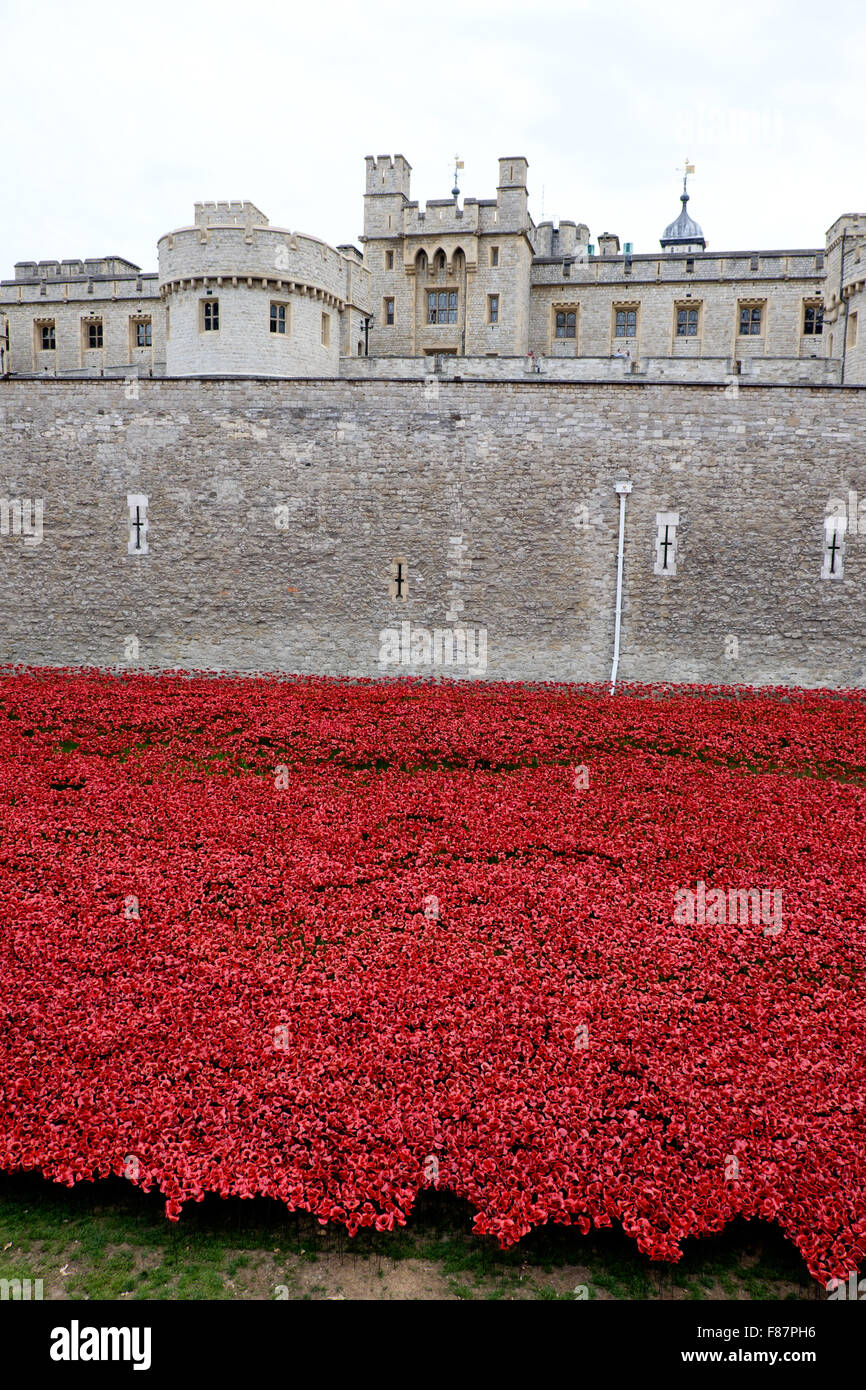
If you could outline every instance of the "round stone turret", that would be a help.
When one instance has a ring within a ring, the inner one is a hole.
[[[159,239],[159,288],[166,307],[166,375],[253,375],[337,377],[342,337],[357,333],[362,313],[350,301],[357,298],[359,271],[352,258],[318,239],[271,226],[264,214],[249,202],[197,203],[195,224],[169,233]]]

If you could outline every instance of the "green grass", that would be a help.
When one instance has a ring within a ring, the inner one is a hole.
[[[472,1212],[467,1203],[443,1193],[422,1192],[406,1227],[387,1233],[362,1231],[352,1240],[341,1227],[327,1226],[270,1200],[208,1199],[187,1206],[179,1223],[167,1222],[159,1194],[145,1194],[117,1179],[68,1189],[32,1175],[0,1175],[0,1278],[43,1278],[46,1298],[186,1300],[278,1297],[274,1289],[283,1285],[292,1299],[336,1297],[441,1297],[462,1300],[574,1300],[577,1285],[586,1285],[589,1299],[825,1299],[824,1289],[809,1276],[801,1257],[774,1225],[736,1221],[719,1235],[685,1242],[683,1259],[675,1266],[650,1261],[616,1228],[583,1236],[574,1228],[551,1226],[538,1229],[510,1250],[501,1251],[494,1241],[472,1234]]]

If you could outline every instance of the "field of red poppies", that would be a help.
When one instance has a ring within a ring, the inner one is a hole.
[[[539,1223],[621,1224],[649,1256],[676,1261],[683,1237],[716,1231],[737,1214],[777,1221],[822,1281],[859,1266],[866,1246],[866,1004],[866,699],[859,693],[625,688],[613,698],[594,688],[200,677],[14,670],[0,678],[0,1169],[29,1169],[66,1184],[117,1174],[164,1194],[169,1218],[205,1194],[268,1195],[354,1230],[403,1223],[420,1188],[435,1186],[469,1199],[477,1231],[510,1245]]]

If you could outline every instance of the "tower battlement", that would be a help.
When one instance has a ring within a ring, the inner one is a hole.
[[[401,194],[408,199],[410,190],[411,167],[405,157],[397,153],[393,158],[389,155],[366,156],[366,191],[367,195],[382,194]]]
[[[197,202],[195,206],[195,226],[202,228],[216,225],[257,226],[267,226],[270,222],[263,212],[250,202],[245,200],[227,201]]]

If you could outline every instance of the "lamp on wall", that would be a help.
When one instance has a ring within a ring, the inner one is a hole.
[[[369,330],[374,321],[375,315],[371,313],[362,318],[362,324],[364,331],[364,355],[369,356]]]

